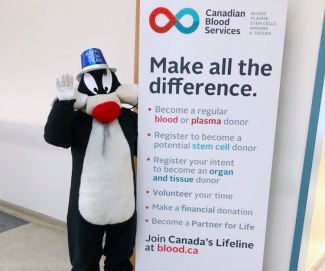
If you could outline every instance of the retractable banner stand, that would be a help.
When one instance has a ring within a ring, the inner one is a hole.
[[[140,13],[139,92],[139,126],[137,200],[138,220],[136,255],[136,271],[207,271],[262,270],[270,184],[285,31],[287,2],[283,0],[234,0],[230,1],[212,0],[163,1],[141,0]]]

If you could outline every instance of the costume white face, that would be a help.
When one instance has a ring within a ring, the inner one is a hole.
[[[97,119],[102,122],[110,122],[110,119],[115,119],[110,117],[109,114],[113,115],[117,117],[119,113],[117,115],[117,108],[121,108],[121,103],[129,104],[134,106],[137,104],[137,100],[138,94],[136,85],[121,85],[118,80],[115,74],[108,69],[103,69],[99,70],[90,71],[84,74],[81,79],[78,87],[78,91],[83,94],[87,94],[86,110],[87,114],[92,115]],[[114,103],[114,110],[109,109],[108,105]],[[110,112],[112,110],[116,113]],[[108,108],[104,107],[104,103],[106,107]],[[94,111],[95,107],[97,109]],[[101,117],[104,115],[106,117]],[[97,112],[96,114],[93,112]]]

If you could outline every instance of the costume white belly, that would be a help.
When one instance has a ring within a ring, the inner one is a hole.
[[[132,164],[131,159],[130,148],[117,119],[110,123],[105,125],[99,122],[94,119],[90,136],[84,160],[79,195],[79,210],[84,219],[93,224],[100,225],[113,224],[123,222],[129,219],[133,214],[135,210],[135,202]]]

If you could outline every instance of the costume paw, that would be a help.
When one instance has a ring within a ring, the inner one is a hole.
[[[57,91],[58,89],[57,97],[60,101],[69,100],[76,100],[75,104],[74,102],[74,107],[75,109],[79,109],[85,106],[87,102],[88,96],[79,92],[78,93],[77,87],[73,87],[73,78],[72,74],[71,77],[68,73],[62,75],[61,79],[60,81],[57,77],[56,83]]]

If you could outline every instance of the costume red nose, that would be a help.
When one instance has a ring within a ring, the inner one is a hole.
[[[103,123],[108,123],[114,121],[119,115],[121,111],[121,109],[119,105],[115,102],[113,101],[109,101],[98,105],[93,109],[92,113],[94,118],[99,121]]]

